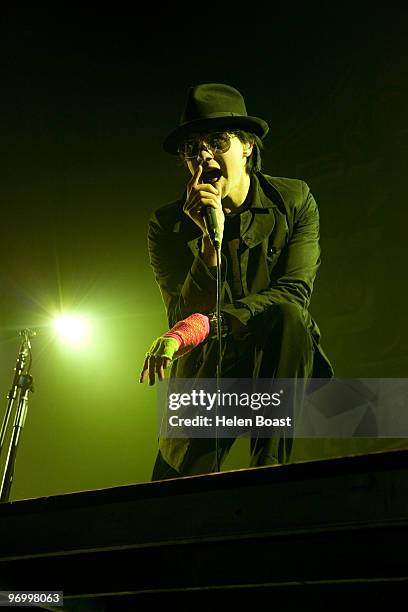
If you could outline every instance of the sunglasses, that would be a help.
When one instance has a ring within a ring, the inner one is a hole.
[[[220,132],[214,132],[207,134],[198,134],[192,136],[180,143],[178,150],[180,156],[184,159],[193,159],[197,157],[203,148],[215,154],[224,153],[228,151],[231,144],[231,140],[235,135],[234,133]]]

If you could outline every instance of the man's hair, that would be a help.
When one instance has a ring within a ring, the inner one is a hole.
[[[249,144],[253,145],[253,150],[251,154],[247,159],[246,168],[248,174],[259,172],[261,169],[262,164],[261,153],[263,146],[262,140],[256,135],[252,133],[240,130],[234,130],[233,132],[239,139],[243,144]]]

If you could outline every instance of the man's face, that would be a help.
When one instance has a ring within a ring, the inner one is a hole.
[[[184,142],[180,148],[190,173],[193,175],[200,163],[203,169],[200,182],[213,184],[221,194],[221,198],[225,198],[242,185],[243,180],[247,180],[246,169],[247,158],[251,155],[252,147],[249,143],[242,143],[237,136],[232,133],[215,131],[206,134],[194,135]]]

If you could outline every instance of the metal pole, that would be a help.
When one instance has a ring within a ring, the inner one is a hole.
[[[33,390],[33,377],[29,374],[31,366],[31,348],[30,337],[37,335],[32,330],[23,330],[19,333],[23,338],[17,359],[12,387],[8,395],[8,403],[5,416],[3,421],[0,438],[0,455],[5,438],[8,424],[14,402],[18,396],[18,404],[14,421],[12,434],[8,449],[0,491],[0,502],[6,502],[9,500],[10,492],[13,480],[15,461],[21,432],[25,422],[28,406],[28,393]]]

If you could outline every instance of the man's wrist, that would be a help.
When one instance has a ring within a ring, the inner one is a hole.
[[[209,338],[213,338],[217,337],[218,333],[217,322],[217,317],[216,312],[212,312],[207,315],[209,319],[210,329]],[[227,336],[230,330],[228,325],[227,320],[223,313],[221,311],[220,315],[221,327],[221,337]]]

